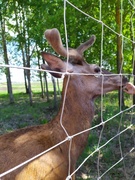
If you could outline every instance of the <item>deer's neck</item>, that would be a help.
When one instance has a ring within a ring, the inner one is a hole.
[[[62,118],[62,123],[67,132],[70,136],[85,130],[90,128],[92,119],[94,115],[94,108],[93,101],[89,94],[82,89],[86,89],[85,88],[81,88],[81,83],[78,79],[78,81],[75,81],[71,79],[69,82],[68,87],[66,92],[66,89],[66,85],[67,81],[64,81],[64,86],[62,97],[62,103],[64,103],[64,99],[65,93],[66,93],[66,96],[64,108],[62,110],[62,104],[58,114],[59,118],[58,117],[58,122],[60,119],[61,113],[63,114]],[[89,132],[86,132],[74,138],[74,143],[75,147],[80,148],[80,152],[82,148],[83,149],[86,144]]]

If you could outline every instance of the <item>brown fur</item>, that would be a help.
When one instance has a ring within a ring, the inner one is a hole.
[[[94,75],[75,75],[71,73],[70,75],[65,75],[63,86],[62,99],[60,110],[55,118],[47,124],[43,125],[37,126],[21,129],[11,133],[4,135],[0,137],[0,174],[12,168],[55,145],[68,138],[60,123],[60,119],[62,111],[62,107],[65,93],[66,93],[66,97],[62,120],[62,124],[66,130],[69,136],[71,136],[86,129],[90,128],[92,119],[94,115],[94,98],[100,95],[102,91],[101,92],[102,83],[103,81],[103,93],[118,89],[121,85],[121,77],[112,75],[104,77],[104,81],[101,76],[94,76],[95,72],[96,65],[88,65],[82,58],[82,65],[78,64],[73,64],[69,62],[68,67],[73,73],[89,73]],[[68,170],[71,174],[75,170],[76,162],[78,158],[81,154],[85,147],[87,143],[89,133],[88,131],[73,138],[71,142],[71,148],[70,153],[71,157],[70,170],[69,167],[69,151],[70,141],[67,141],[36,159],[20,168],[6,175],[1,178],[3,180],[59,180],[65,180],[68,175]],[[66,68],[66,64],[58,58],[52,55],[46,53],[42,53],[43,57],[48,63],[51,70],[58,68],[59,72],[63,72]],[[65,91],[67,83],[69,81],[67,92]],[[106,75],[109,72],[103,71]],[[124,86],[126,84],[126,80],[123,83]],[[75,179],[74,175],[71,179]]]

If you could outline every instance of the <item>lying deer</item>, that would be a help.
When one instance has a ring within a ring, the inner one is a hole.
[[[50,71],[53,76],[59,78],[64,74],[62,97],[61,105],[57,116],[47,124],[17,130],[17,131],[6,134],[0,137],[0,173],[3,173],[11,168],[12,168],[55,145],[63,141],[60,145],[54,148],[32,161],[12,172],[1,177],[2,180],[40,180],[65,180],[75,169],[77,160],[86,146],[89,133],[88,131],[72,138],[72,135],[90,128],[94,113],[94,99],[104,93],[119,89],[121,86],[125,86],[127,82],[126,78],[121,79],[121,75],[114,75],[109,72],[102,70],[99,66],[86,63],[82,53],[91,46],[92,46],[95,40],[95,36],[92,36],[89,40],[82,44],[76,49],[68,49],[68,51],[63,47],[60,35],[58,29],[52,29],[45,32],[46,38],[56,52],[65,57],[69,57],[68,63],[62,61],[60,58],[46,52],[42,52],[42,56],[48,65],[42,64],[42,68]],[[70,166],[69,163],[69,145],[70,147]],[[71,179],[75,179],[75,175],[73,175]],[[79,76],[78,73],[82,73]]]

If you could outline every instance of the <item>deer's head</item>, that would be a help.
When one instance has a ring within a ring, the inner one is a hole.
[[[68,57],[68,63],[63,61],[58,57],[48,53],[44,52],[42,52],[42,56],[45,61],[46,61],[48,65],[44,64],[41,66],[43,70],[44,69],[49,70],[51,74],[55,77],[59,78],[62,76],[62,72],[70,75],[81,89],[85,92],[86,90],[89,94],[90,92],[94,98],[95,97],[103,93],[110,92],[108,91],[116,90],[123,86],[127,83],[127,79],[123,77],[120,75],[115,75],[105,70],[101,69],[98,65],[92,64],[88,64],[85,60],[83,56],[83,52],[93,45],[96,39],[94,35],[92,35],[90,39],[75,49],[70,48],[69,47],[68,52],[66,48],[64,48],[61,40],[60,34],[58,30],[54,28],[55,29],[46,30],[45,32],[45,36],[47,40],[55,51],[56,52],[60,55],[64,57]],[[54,72],[51,71],[56,71]]]

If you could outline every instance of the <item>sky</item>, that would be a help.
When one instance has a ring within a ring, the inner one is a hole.
[[[11,78],[12,82],[24,82],[23,70],[21,69],[16,69],[12,68],[10,69],[11,73]],[[1,77],[0,75],[0,82],[6,82],[6,77],[4,73]]]
[[[13,82],[24,82],[24,80],[23,69],[13,69],[15,68],[11,69],[12,81]]]
[[[13,83],[16,82],[14,83],[24,82],[24,76],[23,69],[11,68],[10,67],[11,79],[12,83]],[[36,77],[37,73],[36,69],[39,69],[37,68],[39,67],[35,68],[35,72],[33,69],[31,72],[31,80],[34,81],[38,81],[39,80],[37,76]],[[6,82],[6,77],[4,73],[0,74],[0,82]],[[48,81],[51,81],[51,76],[48,72],[47,75]]]

